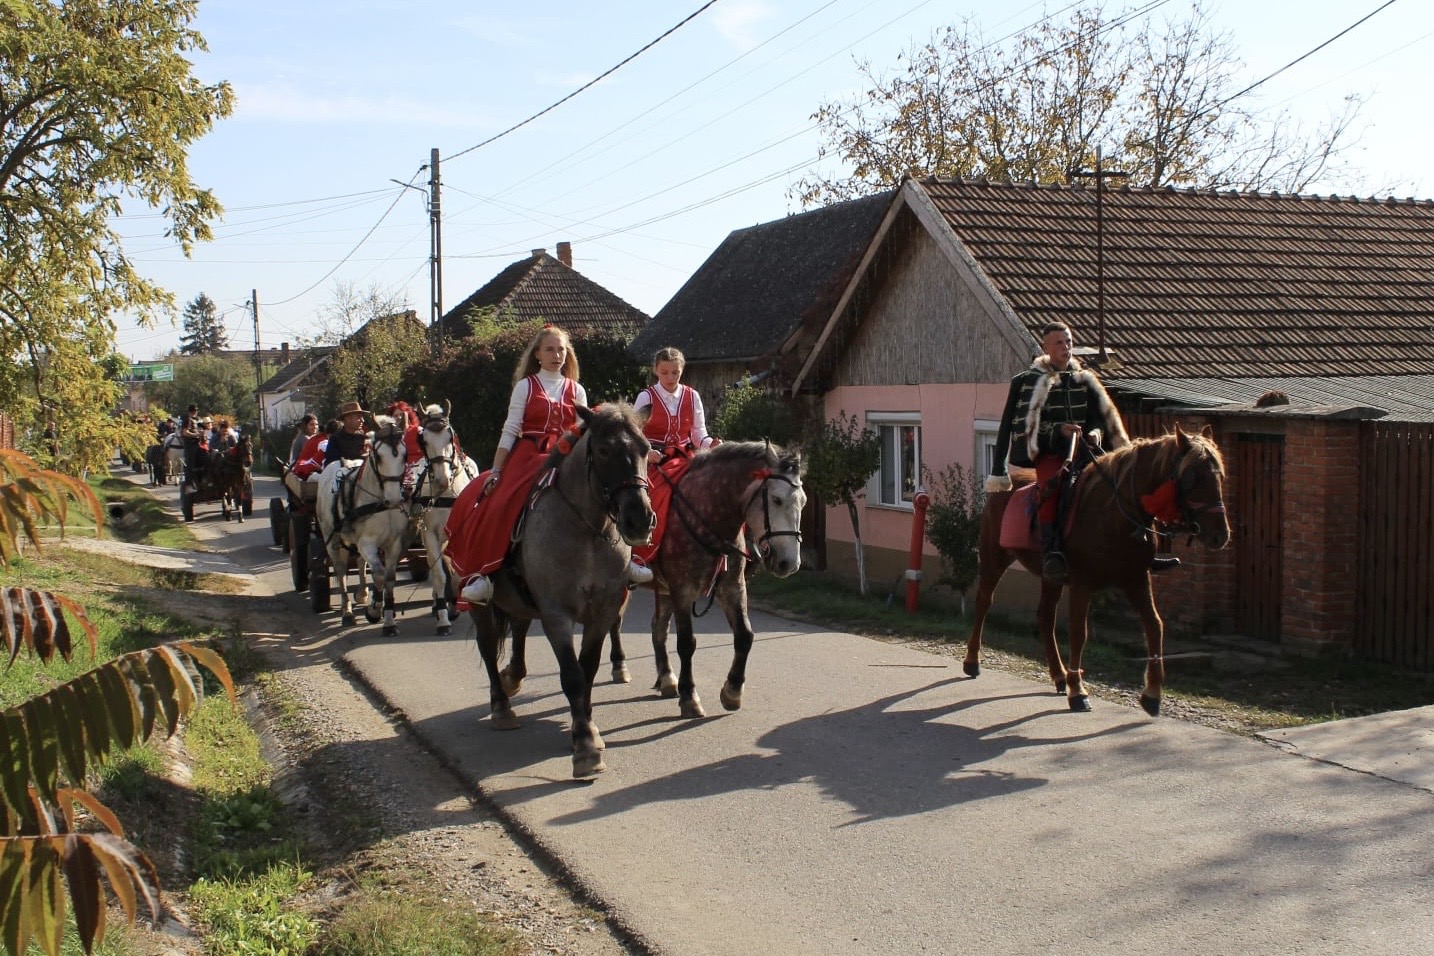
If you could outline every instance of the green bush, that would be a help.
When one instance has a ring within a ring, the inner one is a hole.
[[[926,515],[926,537],[941,555],[942,573],[938,583],[948,584],[957,592],[964,592],[976,582],[979,571],[978,558],[982,516],[985,504],[982,483],[974,472],[955,462],[938,472],[922,469],[931,502]]]
[[[790,445],[796,433],[791,408],[780,396],[745,381],[728,389],[722,397],[719,409],[711,422],[712,433],[725,440],[742,441],[760,441],[766,439],[783,446]]]

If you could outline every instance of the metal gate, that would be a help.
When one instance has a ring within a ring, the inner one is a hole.
[[[1231,511],[1235,549],[1235,583],[1234,610],[1236,631],[1247,636],[1274,641],[1281,639],[1282,550],[1281,507],[1283,480],[1284,441],[1283,435],[1240,433],[1234,436],[1235,459],[1229,470],[1236,486]]]

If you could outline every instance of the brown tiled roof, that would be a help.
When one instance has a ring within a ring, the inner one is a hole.
[[[317,346],[301,350],[287,365],[281,368],[258,388],[260,392],[270,393],[277,392],[291,387],[313,370],[328,360],[336,350],[336,346]]]
[[[648,315],[545,252],[539,252],[507,267],[487,283],[447,312],[441,320],[445,336],[464,337],[468,335],[467,315],[472,308],[491,307],[498,309],[499,318],[517,323],[532,320],[542,320],[559,326],[572,333],[600,331],[623,337],[631,337],[648,323]]]
[[[1434,202],[1405,200],[1369,200],[1146,188],[1107,188],[1103,203],[1104,339],[1124,367],[1106,372],[1107,377],[1403,375],[1434,371]],[[1078,344],[1096,345],[1098,334],[1096,193],[1092,187],[1010,185],[975,181],[926,180],[920,183],[946,222],[1031,332],[1053,319],[1070,323]]]
[[[689,362],[747,360],[775,351],[799,325],[809,310],[831,309],[874,234],[894,195],[894,190],[795,215],[732,232],[634,340],[630,352],[644,359],[659,347],[681,347]]]

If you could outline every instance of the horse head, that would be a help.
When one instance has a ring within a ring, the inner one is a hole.
[[[583,435],[579,442],[584,445],[588,480],[603,502],[603,507],[625,542],[635,547],[650,542],[657,521],[648,495],[647,460],[650,446],[631,408],[624,403],[610,403],[593,409],[578,405],[577,412],[583,423]]]
[[[454,479],[454,470],[458,453],[456,435],[450,424],[448,407],[441,407],[435,404],[429,404],[424,408],[418,435],[418,441],[425,458],[425,474],[435,493],[450,487]]]
[[[254,462],[254,454],[252,437],[246,434],[240,438],[235,448],[235,457],[246,471],[252,469]]]
[[[778,577],[789,576],[801,567],[801,515],[807,498],[802,485],[804,465],[799,454],[765,442],[763,448],[767,464],[752,473],[753,481],[746,492],[746,525],[754,536],[755,550],[766,568]]]
[[[1198,433],[1187,433],[1177,425],[1174,435],[1178,457],[1172,473],[1182,524],[1208,548],[1219,550],[1229,543],[1231,532],[1223,499],[1223,483],[1225,472],[1221,455],[1208,426]]]
[[[402,495],[402,482],[406,466],[406,451],[403,441],[403,429],[392,416],[379,415],[374,418],[376,428],[369,436],[371,447],[368,457],[368,463],[381,487],[382,499],[385,505],[396,507],[400,504]]]

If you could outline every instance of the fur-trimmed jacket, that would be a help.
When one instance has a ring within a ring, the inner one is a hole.
[[[1009,490],[1012,484],[1007,471],[1007,462],[1030,468],[1041,455],[1065,456],[1067,449],[1059,439],[1060,424],[1075,423],[1108,451],[1130,444],[1118,411],[1094,372],[1084,368],[1073,357],[1064,371],[1052,369],[1048,355],[1040,355],[1025,370],[1013,377],[998,434],[993,471],[984,484],[988,492]]]

